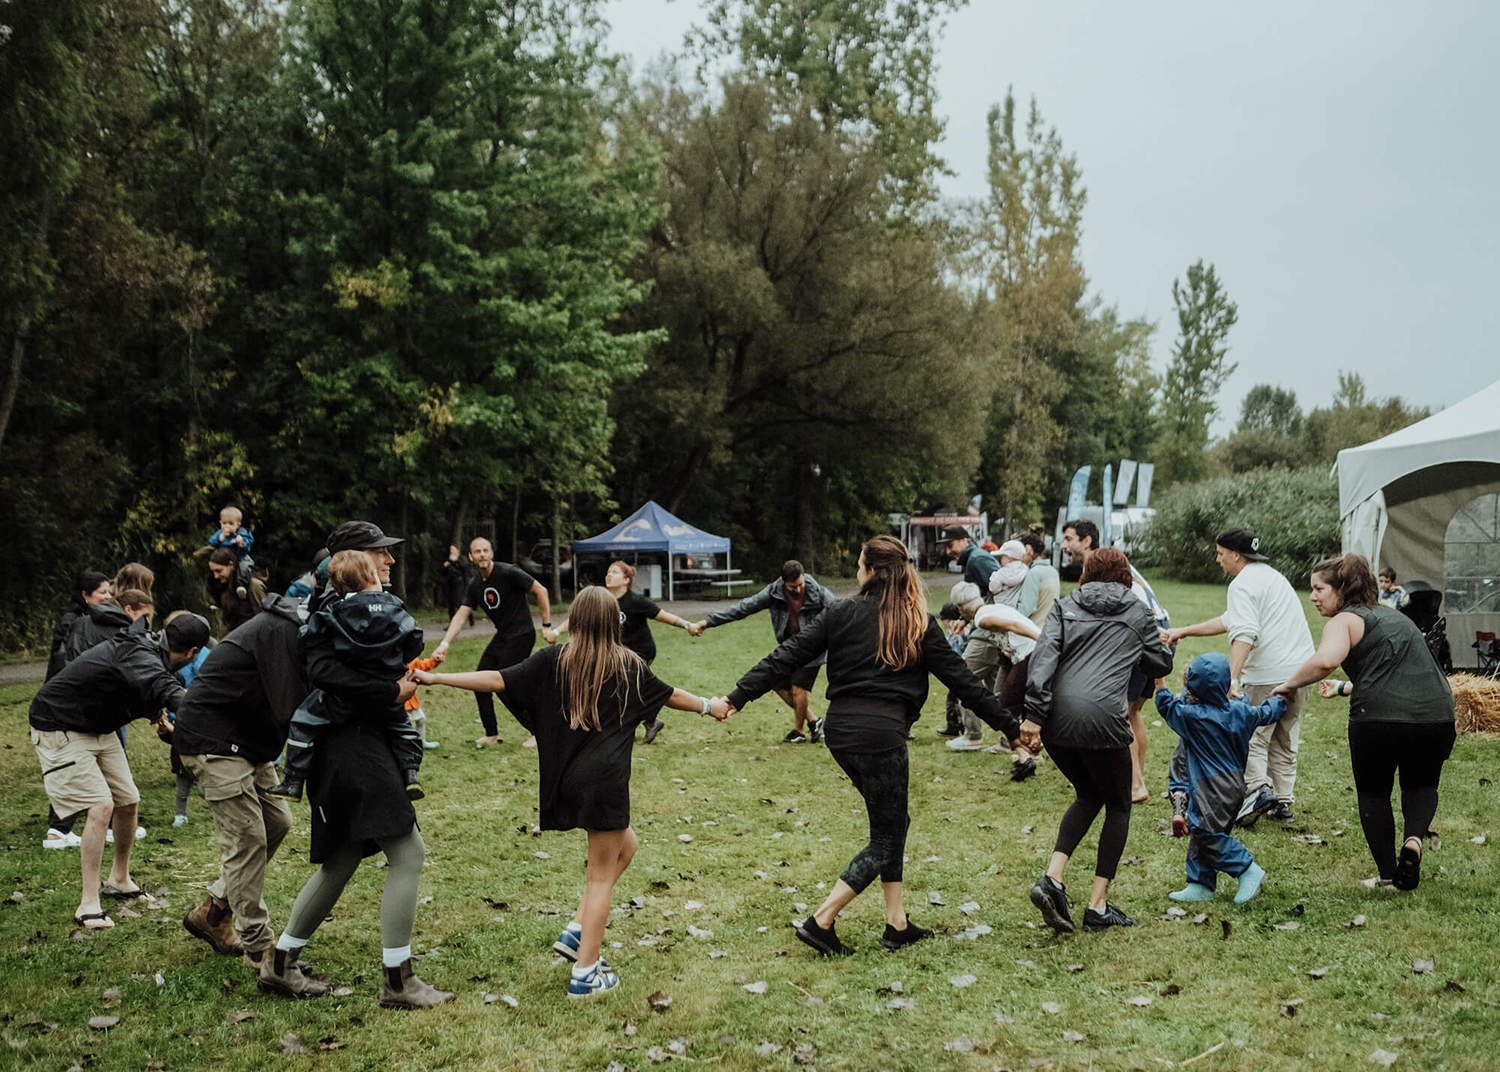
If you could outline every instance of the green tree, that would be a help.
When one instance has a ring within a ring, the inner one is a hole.
[[[1294,391],[1269,384],[1256,384],[1247,394],[1242,403],[1238,431],[1266,430],[1289,436],[1297,435],[1301,427],[1303,416]]]
[[[1302,436],[1308,457],[1315,464],[1333,464],[1340,450],[1361,445],[1397,431],[1430,415],[1428,408],[1413,406],[1396,396],[1380,399],[1370,399],[1367,387],[1359,373],[1340,371],[1338,375],[1338,389],[1330,405],[1313,409],[1305,420]]]
[[[1185,284],[1175,279],[1172,290],[1179,330],[1163,387],[1161,411],[1162,435],[1153,448],[1153,459],[1158,466],[1156,478],[1162,486],[1203,477],[1209,468],[1208,444],[1210,423],[1217,412],[1217,398],[1222,385],[1237,366],[1227,360],[1227,335],[1237,320],[1237,307],[1227,296],[1212,265],[1205,266],[1201,260],[1188,268]]]

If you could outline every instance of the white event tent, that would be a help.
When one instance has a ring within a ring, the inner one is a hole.
[[[1500,384],[1499,380],[1470,397],[1422,421],[1373,442],[1338,452],[1338,465],[1343,552],[1364,554],[1376,567],[1389,566],[1396,571],[1399,582],[1422,580],[1441,590],[1455,664],[1475,665],[1473,645],[1475,631],[1500,631]]]

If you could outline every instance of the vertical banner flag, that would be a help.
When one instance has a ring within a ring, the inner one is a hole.
[[[1112,466],[1106,465],[1103,475],[1102,500],[1103,505],[1101,522],[1099,526],[1101,538],[1101,547],[1112,547],[1114,543],[1112,529],[1113,498],[1112,475]]]
[[[1086,499],[1087,486],[1091,475],[1091,466],[1086,465],[1079,468],[1074,475],[1071,482],[1068,495],[1066,516],[1068,520],[1081,518]]]
[[[1126,505],[1129,499],[1131,488],[1136,476],[1137,461],[1126,459],[1121,462],[1119,473],[1119,481],[1115,488],[1114,503],[1118,505]]]
[[[1139,471],[1136,503],[1137,507],[1149,507],[1154,471],[1154,463],[1142,463],[1139,467]]]

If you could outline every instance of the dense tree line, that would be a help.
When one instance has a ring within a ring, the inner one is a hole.
[[[1081,168],[1038,109],[1007,96],[990,113],[989,195],[976,204],[943,204],[933,73],[944,16],[964,0],[709,0],[677,66],[634,80],[606,50],[599,0],[52,0],[6,6],[0,19],[0,327],[0,541],[12,567],[0,575],[0,646],[14,646],[43,632],[78,569],[140,559],[156,568],[169,603],[192,602],[200,586],[188,562],[226,502],[243,508],[275,582],[294,574],[336,521],[362,515],[406,536],[398,586],[417,596],[446,545],[492,522],[501,556],[599,528],[649,497],[737,541],[738,559],[756,569],[794,553],[823,571],[852,570],[852,553],[890,512],[950,505],[983,491],[994,515],[1030,521],[1056,502],[1077,464],[1172,449],[1197,476],[1228,344],[1214,269],[1195,265],[1182,292],[1171,390],[1200,398],[1187,415],[1167,404],[1148,358],[1152,324],[1125,318],[1090,291],[1078,249],[1086,200]],[[1349,435],[1347,413],[1311,414],[1288,432],[1275,405],[1222,448],[1221,463],[1281,449],[1288,434],[1322,452]]]

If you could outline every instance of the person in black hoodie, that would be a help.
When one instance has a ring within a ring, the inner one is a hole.
[[[878,536],[864,544],[859,561],[859,594],[836,602],[744,675],[727,699],[733,712],[767,692],[779,679],[827,652],[828,676],[825,740],[830,752],[865,800],[871,829],[870,841],[850,862],[822,906],[795,928],[799,939],[824,955],[849,953],[835,932],[835,920],[843,908],[878,876],[882,882],[888,921],[880,944],[894,950],[931,934],[910,921],[903,906],[902,865],[909,821],[907,733],[927,698],[929,673],[935,675],[988,724],[1014,738],[1017,722],[963,663],[926,607],[925,588],[908,561],[906,545],[892,536]]]
[[[1044,743],[1055,764],[1075,788],[1076,798],[1062,819],[1050,864],[1031,889],[1030,897],[1049,926],[1063,934],[1074,930],[1062,879],[1069,858],[1101,809],[1105,811],[1092,892],[1083,925],[1088,932],[1135,923],[1106,899],[1127,839],[1131,806],[1132,762],[1130,748],[1133,738],[1128,716],[1130,675],[1136,666],[1157,679],[1172,668],[1172,652],[1163,645],[1155,617],[1133,593],[1129,560],[1116,548],[1092,551],[1085,563],[1079,589],[1052,605],[1029,663],[1021,744],[1034,755]]]
[[[208,638],[207,626],[199,619],[188,617],[173,623],[160,634],[150,634],[144,617],[113,638],[82,654],[45,684],[32,700],[29,712],[32,744],[37,752],[49,801],[59,815],[89,812],[81,846],[82,896],[73,919],[87,929],[106,929],[115,925],[100,907],[100,872],[106,831],[113,825],[116,836],[112,869],[103,893],[118,898],[134,898],[142,892],[129,875],[129,856],[135,839],[138,793],[116,730],[135,718],[157,719],[163,708],[177,708],[186,692],[173,671],[191,661]]]
[[[287,805],[268,794],[278,780],[274,762],[284,748],[292,714],[310,691],[300,638],[301,604],[275,594],[265,598],[261,612],[222,639],[199,670],[177,711],[173,742],[184,766],[200,787],[212,817],[221,851],[220,876],[208,887],[208,896],[183,919],[186,930],[225,954],[244,954],[246,966],[259,973],[264,954],[276,941],[262,895],[266,869],[292,825]],[[290,973],[287,986],[309,996],[327,990],[298,971]]]
[[[63,611],[55,628],[46,671],[45,679],[49,680],[67,664],[66,645],[74,626],[81,617],[87,614],[88,606],[109,601],[113,594],[110,578],[101,572],[89,570],[80,574],[75,582],[73,600]]]
[[[87,605],[84,613],[76,619],[64,644],[63,652],[65,664],[75,659],[84,652],[125,630],[135,621],[143,617],[150,619],[154,613],[154,601],[150,594],[138,589],[130,589],[118,593],[108,600]]]

